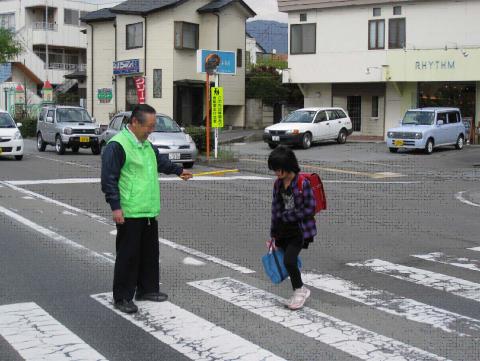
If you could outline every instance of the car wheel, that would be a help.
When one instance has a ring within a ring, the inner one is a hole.
[[[427,154],[431,154],[433,153],[434,143],[433,139],[429,138],[427,142],[425,148],[425,153]]]
[[[307,149],[311,147],[312,141],[312,137],[311,133],[308,133],[308,132],[304,134],[302,140],[302,147],[303,149]]]
[[[271,149],[275,149],[278,145],[275,143],[268,143],[269,148]]]
[[[37,137],[37,150],[41,152],[45,151],[46,147],[47,144],[43,141],[43,138],[40,132],[39,134],[38,132]]]
[[[458,140],[457,138],[456,146],[455,144],[456,149],[461,150],[463,149],[464,145],[464,139],[463,135],[459,135]]]
[[[15,155],[15,159],[19,161],[21,161],[23,159],[23,155]]]
[[[341,129],[339,133],[337,138],[337,142],[340,144],[345,144],[347,140],[347,131],[345,129]]]
[[[74,153],[78,153],[79,149],[79,146],[72,146],[72,152]]]
[[[66,152],[65,151],[66,148],[61,139],[59,135],[58,137],[57,135],[55,143],[55,147],[57,154],[62,155]]]
[[[392,153],[397,153],[398,152],[398,148],[389,148],[389,151]]]
[[[187,163],[183,163],[183,168],[188,169],[189,169],[193,168],[194,164],[194,162],[185,162]]]
[[[95,144],[91,146],[92,153],[95,155],[99,155],[101,152],[101,148],[99,144]]]

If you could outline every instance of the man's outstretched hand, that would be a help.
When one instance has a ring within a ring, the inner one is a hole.
[[[186,181],[192,178],[193,176],[191,172],[189,171],[183,170],[182,175],[181,173],[180,178],[184,180],[185,181]]]

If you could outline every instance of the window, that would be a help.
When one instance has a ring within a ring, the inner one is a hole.
[[[373,16],[381,16],[381,8],[373,8]]]
[[[377,96],[372,96],[372,106],[371,117],[375,117],[375,118],[379,116],[378,114],[379,114],[378,110],[379,104],[379,97]]]
[[[326,111],[328,116],[329,120],[333,120],[338,119],[338,116],[335,110],[328,110]]]
[[[46,122],[53,123],[54,113],[54,111],[53,110],[49,110],[47,114],[47,117]],[[51,120],[47,119],[50,118],[51,118]]]
[[[130,49],[139,48],[143,47],[143,24],[141,21],[140,23],[130,24],[126,26],[126,50]]]
[[[162,69],[154,69],[153,72],[153,97],[156,98],[162,98]]]
[[[315,123],[318,123],[323,122],[328,120],[326,114],[326,112],[324,111],[320,111],[317,115],[315,119]]]
[[[336,111],[338,119],[348,118],[347,117],[347,115],[341,110],[337,109]]]
[[[120,130],[120,128],[122,121],[123,117],[122,116],[118,116],[112,121],[111,128],[113,128],[115,130]]]
[[[394,6],[393,9],[393,15],[401,15],[402,13],[402,7],[400,6]]]
[[[239,68],[241,68],[243,64],[242,65],[243,61],[243,53],[242,49],[237,49],[237,58],[236,60],[238,69]]]
[[[406,37],[406,31],[405,18],[401,19],[389,19],[389,49],[400,49],[405,47]]]
[[[449,112],[448,115],[448,124],[452,124],[457,123],[459,122],[458,117],[458,113],[456,112]]]
[[[69,25],[79,26],[79,11],[77,10],[64,8],[64,24]]]
[[[125,78],[126,98],[126,103],[125,110],[128,111],[132,111],[134,107],[138,104],[138,100],[136,87],[135,82],[133,77],[127,77]]]
[[[385,20],[370,20],[369,23],[369,50],[380,49],[385,49],[385,38],[384,40],[385,32]]]
[[[301,13],[300,16],[300,21],[303,22],[307,21],[307,14],[303,13]]]
[[[9,13],[7,14],[0,14],[0,27],[5,29],[14,30],[15,30],[15,13]]]
[[[443,124],[446,124],[447,118],[447,113],[438,113],[437,116],[437,124],[439,120],[443,121]]]
[[[298,24],[296,25],[291,25],[290,30],[291,31],[290,38],[290,54],[312,54],[316,53],[316,24]]]
[[[175,22],[175,33],[174,37],[175,37],[174,41],[176,49],[191,49],[196,50],[199,46],[199,25],[191,23],[183,22]]]

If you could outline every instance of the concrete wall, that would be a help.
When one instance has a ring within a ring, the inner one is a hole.
[[[311,107],[332,106],[332,84],[301,84],[300,88],[304,96],[304,107]]]

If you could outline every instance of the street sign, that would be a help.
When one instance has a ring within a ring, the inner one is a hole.
[[[236,52],[211,50],[199,49],[197,52],[197,72],[202,73],[206,73],[205,65],[207,56],[211,54],[217,54],[220,58],[220,63],[217,69],[216,74],[222,74],[235,75],[237,66],[236,65]]]
[[[211,108],[212,114],[211,123],[213,128],[224,128],[224,119],[223,108],[224,104],[223,87],[211,87]]]

